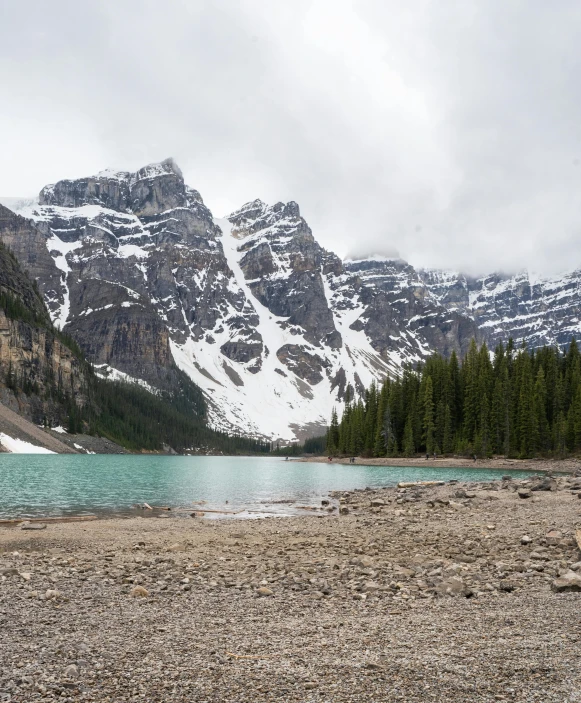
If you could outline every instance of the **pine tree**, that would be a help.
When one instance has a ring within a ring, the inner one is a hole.
[[[331,418],[331,422],[329,428],[327,444],[327,450],[329,454],[333,454],[337,453],[339,444],[339,431],[337,411],[333,407]]]
[[[547,391],[545,381],[545,376],[543,368],[539,367],[536,377],[534,389],[533,402],[534,421],[535,423],[534,429],[535,433],[534,439],[536,452],[546,454],[550,448],[550,444],[549,427],[546,413],[547,403]],[[579,429],[581,433],[581,425]]]
[[[426,379],[423,398],[423,420],[422,427],[423,433],[422,437],[428,454],[432,454],[435,448],[434,437],[435,428],[434,417],[433,386],[431,377],[429,375]]]
[[[413,429],[413,420],[411,415],[409,415],[405,425],[403,440],[403,450],[404,456],[409,457],[413,456],[415,453],[415,449]]]
[[[442,446],[442,451],[446,454],[451,454],[454,450],[454,436],[452,426],[452,415],[449,404],[446,404],[444,412],[444,428]]]

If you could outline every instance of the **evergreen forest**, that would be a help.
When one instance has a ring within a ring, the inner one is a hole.
[[[556,347],[544,347],[536,349],[516,348],[511,339],[506,346],[499,344],[492,355],[484,343],[479,349],[474,339],[461,363],[454,352],[448,359],[436,354],[417,367],[407,366],[399,377],[386,379],[381,387],[373,385],[356,401],[347,402],[341,422],[334,410],[327,433],[327,453],[370,457],[411,456],[418,454],[455,454],[485,457],[500,455],[517,458],[544,456],[561,457],[581,451],[581,355],[574,339],[563,353]]]

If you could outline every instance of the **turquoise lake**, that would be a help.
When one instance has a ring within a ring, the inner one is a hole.
[[[296,508],[276,501],[295,501],[299,505],[315,504],[334,490],[348,490],[357,488],[391,486],[401,481],[458,479],[464,481],[499,480],[502,474],[498,471],[481,469],[394,467],[294,462],[272,457],[210,457],[111,455],[44,455],[0,454],[0,518],[75,515],[86,513],[109,514],[114,513],[135,514],[132,504],[146,502],[154,506],[167,506],[184,509],[184,515],[194,509],[239,510],[254,511],[240,516],[252,516],[260,513],[297,514]],[[530,475],[535,472],[509,472],[516,478]],[[193,502],[207,501],[198,508]]]

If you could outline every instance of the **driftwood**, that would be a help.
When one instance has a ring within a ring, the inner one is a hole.
[[[398,482],[398,488],[405,488],[419,486],[436,486],[445,485],[445,481],[418,481],[414,482]]]
[[[244,512],[244,510],[232,511],[217,510],[207,509],[204,508],[202,511],[197,511],[200,512],[208,513],[223,514],[229,514],[233,515],[238,514]]]
[[[0,525],[17,525],[23,523],[60,523],[77,522],[97,520],[99,516],[93,515],[86,515],[84,516],[54,517],[38,518],[21,518],[0,520]]]
[[[143,507],[144,509],[153,510],[153,509],[149,504],[144,502],[143,505]]]
[[[24,522],[21,526],[22,531],[23,530],[43,530],[47,528],[47,524],[45,523],[36,523]]]
[[[258,659],[278,657],[282,655],[279,654],[273,654],[251,655],[241,655],[230,652],[226,652],[226,655],[232,657],[236,659]]]
[[[29,522],[56,523],[80,522],[97,520],[99,516],[95,515],[86,515],[84,516],[55,517],[43,518],[38,518],[30,519]]]

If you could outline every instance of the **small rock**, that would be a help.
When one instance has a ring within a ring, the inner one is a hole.
[[[66,667],[64,671],[64,675],[69,678],[76,678],[78,675],[78,669],[76,665],[75,664],[71,664]]]
[[[264,586],[262,586],[256,590],[257,594],[264,597],[271,596],[273,595],[273,591],[269,588]]]
[[[502,579],[499,584],[499,590],[510,593],[514,591],[518,587],[514,580],[506,579]]]
[[[371,502],[371,507],[382,507],[386,505],[385,501],[381,499],[377,498],[378,499],[373,499]]]
[[[304,688],[307,690],[313,690],[317,688],[318,688],[319,684],[316,682],[310,681],[305,683]]]
[[[27,582],[31,580],[31,573],[27,572],[21,572],[20,575],[26,582],[27,580]]]
[[[343,506],[340,507],[339,512],[340,514],[344,515],[349,514],[349,509],[348,507],[343,505]]]
[[[464,595],[465,593],[465,587],[462,579],[455,577],[451,577],[443,580],[436,586],[436,592],[441,596],[447,595],[452,597]]]
[[[521,544],[523,545],[527,545],[531,543],[533,541],[531,537],[527,535],[524,535],[521,539]]]
[[[517,491],[519,498],[523,499],[527,499],[531,497],[531,491],[527,489],[520,489]]]
[[[56,600],[60,598],[61,597],[61,593],[57,590],[48,589],[45,594],[45,599],[48,600]]]
[[[557,484],[554,478],[546,477],[541,481],[532,486],[531,489],[533,491],[553,491],[557,490]]]
[[[367,568],[373,566],[373,560],[370,556],[362,555],[360,556],[354,557],[350,560],[350,564],[356,566]]]
[[[564,574],[558,577],[552,584],[552,589],[557,592],[581,591],[581,576],[570,569]]]
[[[553,546],[558,545],[563,536],[562,533],[558,530],[550,530],[545,537],[547,545],[551,545]]]
[[[147,597],[149,596],[149,592],[142,586],[138,585],[133,588],[129,594],[133,597]]]

